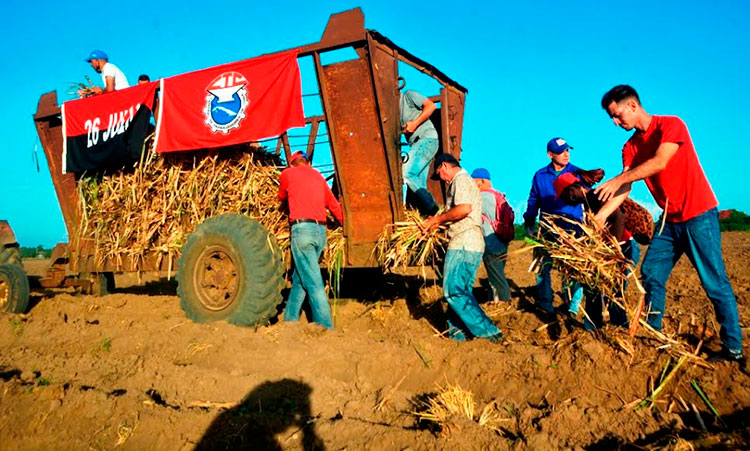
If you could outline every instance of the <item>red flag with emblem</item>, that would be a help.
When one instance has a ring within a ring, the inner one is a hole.
[[[279,135],[293,127],[304,127],[305,123],[302,101],[300,76],[297,60],[297,52],[291,51],[278,54],[268,55],[205,69],[163,79],[155,148],[157,152],[166,152],[219,147],[248,142]]]

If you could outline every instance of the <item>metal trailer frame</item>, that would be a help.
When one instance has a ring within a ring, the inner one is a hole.
[[[373,253],[374,246],[384,227],[403,218],[402,182],[400,139],[401,134],[398,87],[398,63],[403,62],[438,81],[441,86],[439,95],[429,97],[440,106],[432,117],[440,136],[440,153],[450,153],[460,159],[465,96],[468,90],[431,65],[398,46],[376,31],[364,28],[364,16],[360,8],[331,15],[320,41],[295,48],[299,58],[312,55],[324,114],[305,118],[311,127],[307,148],[308,157],[313,158],[315,139],[321,122],[325,122],[344,215],[344,234],[347,240],[345,267],[377,267]],[[74,175],[61,173],[63,140],[61,110],[57,103],[56,91],[41,95],[34,119],[43,148],[69,237],[74,238],[80,222],[79,196]],[[135,271],[136,262],[125,259],[118,264],[109,260],[98,266],[94,257],[95,242],[87,238],[80,246],[70,246],[65,261],[67,272],[86,274]],[[352,47],[360,58],[325,65],[321,64],[321,54],[347,47]],[[153,258],[139,264],[142,271],[175,271],[176,262]],[[288,137],[286,132],[277,138],[276,154],[283,150],[288,162],[291,151]],[[429,188],[439,205],[444,202],[444,185],[430,179]],[[48,285],[56,286],[61,280],[49,280]],[[59,267],[54,279],[64,277]]]

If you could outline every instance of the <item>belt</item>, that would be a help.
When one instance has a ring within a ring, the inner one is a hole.
[[[312,219],[298,219],[290,222],[291,226],[292,225],[304,223],[314,223],[316,224],[325,226],[327,223],[324,221],[320,221]]]

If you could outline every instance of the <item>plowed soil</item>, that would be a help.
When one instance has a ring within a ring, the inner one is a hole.
[[[640,329],[634,339],[623,331],[609,328],[592,334],[568,319],[546,324],[533,309],[534,276],[528,272],[530,252],[512,255],[506,268],[514,296],[510,304],[486,307],[507,337],[501,345],[482,340],[459,343],[441,337],[445,307],[437,286],[402,276],[382,277],[373,272],[346,272],[342,297],[335,305],[335,331],[327,332],[304,319],[299,323],[278,322],[258,328],[240,328],[224,323],[194,324],[181,311],[173,282],[153,278],[140,285],[131,275],[118,275],[115,293],[102,297],[78,295],[68,290],[34,290],[29,314],[0,316],[0,449],[225,449],[579,449],[724,447],[750,448],[750,379],[733,363],[706,364],[690,357],[674,374],[650,406],[636,408],[658,385],[667,364],[671,370],[679,356],[669,344]],[[713,310],[689,261],[683,256],[669,282],[665,335],[700,353],[719,347]],[[478,415],[486,404],[497,405],[497,419],[488,427],[455,415],[441,424],[417,420],[414,413],[424,410],[422,402],[445,387],[457,385],[473,394]],[[750,313],[750,233],[735,232],[723,234],[724,259],[737,299],[746,344]],[[718,420],[690,383],[695,380],[720,415]],[[41,274],[46,261],[25,261],[28,274]]]

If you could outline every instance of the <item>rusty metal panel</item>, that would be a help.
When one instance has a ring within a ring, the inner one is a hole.
[[[396,218],[403,218],[404,206],[402,196],[402,188],[403,183],[400,138],[401,134],[399,97],[397,85],[398,69],[398,62],[395,52],[373,40],[368,36],[368,46],[370,54],[370,64],[375,92],[386,159],[389,171],[388,175],[391,185],[391,205],[392,215]]]
[[[431,119],[433,119],[438,130],[440,141],[438,153],[450,153],[460,161],[461,153],[462,131],[464,111],[465,93],[456,89],[448,88],[442,88],[439,103],[439,108]],[[445,187],[444,182],[428,179],[428,188],[439,205],[444,205],[445,199]],[[434,170],[434,160],[430,165],[430,175]]]
[[[372,250],[385,225],[394,221],[391,205],[392,186],[388,176],[389,169],[383,140],[368,60],[361,58],[318,67],[321,91],[332,148],[332,154],[338,179],[340,183],[344,214],[344,226],[347,239],[347,265],[352,266],[375,266]]]
[[[454,89],[444,88],[441,91],[441,101],[442,137],[442,145],[444,153],[450,153],[460,161],[465,97],[465,93]]]
[[[34,117],[37,130],[45,155],[55,191],[70,240],[75,237],[80,218],[78,192],[74,174],[62,174],[62,159],[63,145],[62,120],[59,106],[57,104],[57,96],[55,91],[42,95],[38,103],[37,112]]]

